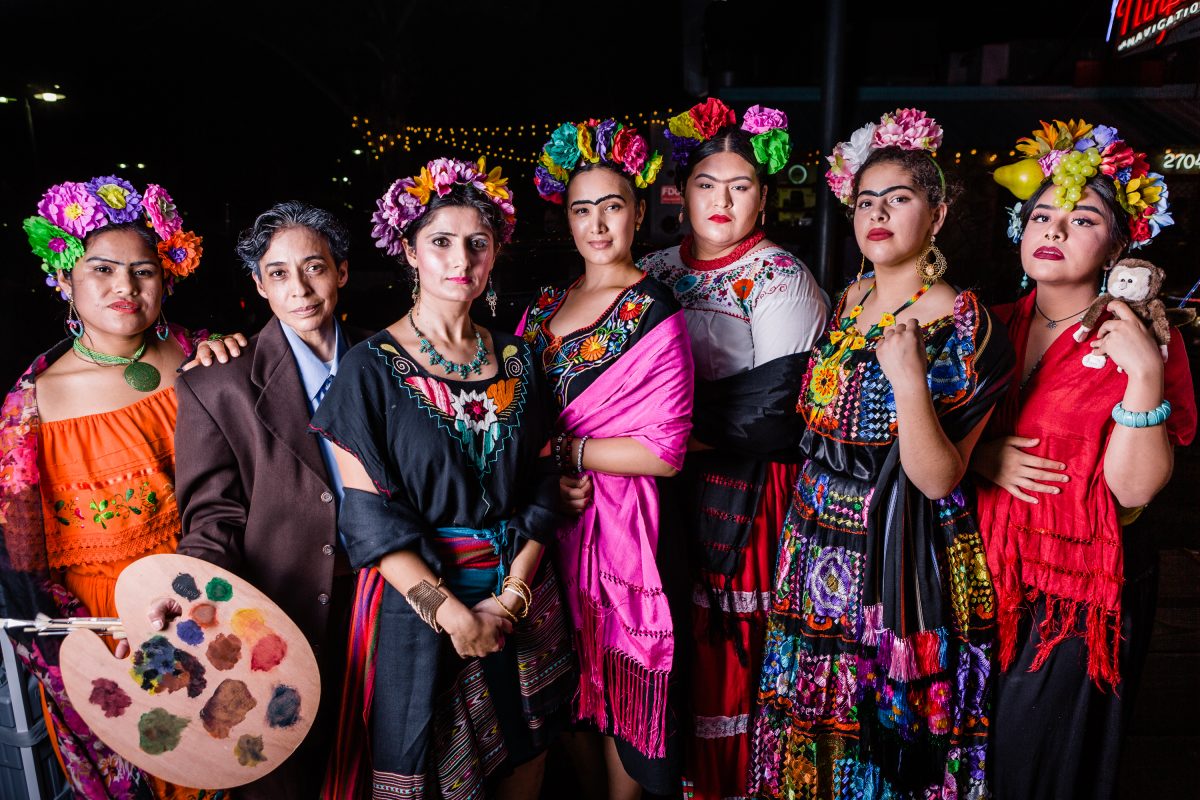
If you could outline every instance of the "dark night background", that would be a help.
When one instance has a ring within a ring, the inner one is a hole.
[[[334,210],[352,230],[351,277],[340,306],[350,323],[375,330],[407,309],[409,285],[370,239],[369,215],[387,186],[437,155],[472,158],[487,150],[512,180],[519,219],[516,241],[502,253],[496,277],[503,301],[499,325],[510,326],[537,285],[579,271],[578,260],[556,209],[536,198],[530,161],[552,127],[565,120],[628,115],[643,131],[712,93],[740,112],[756,101],[785,109],[790,117],[794,156],[810,175],[794,184],[779,174],[767,232],[813,265],[817,258],[815,197],[825,191],[820,95],[825,63],[827,3],[789,1],[613,0],[603,3],[370,0],[214,3],[58,3],[0,0],[0,98],[0,196],[0,286],[6,305],[0,313],[0,380],[12,381],[35,356],[63,335],[64,306],[46,286],[19,224],[51,184],[117,173],[141,188],[150,181],[165,186],[186,216],[185,225],[204,237],[203,265],[164,305],[168,319],[190,326],[253,334],[266,320],[266,308],[232,254],[236,235],[276,201],[298,198]],[[899,106],[923,107],[946,128],[940,160],[968,189],[939,240],[951,264],[947,278],[995,303],[1013,298],[1021,272],[1015,250],[1005,239],[1003,206],[1014,201],[988,174],[1011,160],[1010,149],[1043,119],[1076,117],[1114,126],[1155,164],[1166,147],[1200,153],[1200,38],[1119,58],[1105,41],[1111,0],[1069,3],[851,3],[846,16],[845,102],[837,138]],[[1200,757],[1200,738],[1185,723],[1198,715],[1195,678],[1200,659],[1200,583],[1194,490],[1200,456],[1195,446],[1180,452],[1175,480],[1138,525],[1160,542],[1164,579],[1150,672],[1166,676],[1156,692],[1144,691],[1129,758],[1139,786],[1172,791],[1172,780]],[[1145,254],[1169,272],[1168,293],[1182,295],[1200,275],[1200,170],[1167,175],[1176,222]],[[640,252],[673,244],[675,208],[656,202],[667,175],[653,188],[651,214]],[[838,221],[834,252],[836,270],[852,274],[859,260],[847,223]],[[46,90],[66,96],[52,105],[31,98]],[[825,288],[838,292],[845,282],[833,277]]]

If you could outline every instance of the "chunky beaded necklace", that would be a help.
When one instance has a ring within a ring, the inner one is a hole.
[[[417,327],[411,309],[407,315],[413,331],[418,338],[420,345],[420,352],[429,356],[429,363],[431,367],[440,366],[444,368],[447,374],[457,373],[461,379],[466,379],[469,373],[481,374],[483,366],[489,363],[487,350],[484,345],[483,338],[472,322],[472,329],[475,335],[477,347],[474,357],[470,363],[461,364],[447,360],[439,353],[431,342]]]
[[[152,365],[139,360],[145,352],[147,344],[144,340],[132,357],[115,356],[94,350],[83,344],[79,339],[75,339],[72,345],[74,351],[86,360],[101,366],[124,366],[123,377],[128,385],[140,392],[150,392],[156,389],[161,381],[161,375],[158,369]]]
[[[722,268],[739,260],[754,247],[762,241],[765,235],[761,229],[757,229],[748,236],[728,254],[716,259],[704,260],[695,258],[693,254],[693,236],[690,234],[685,237],[680,246],[680,258],[689,269],[700,271],[709,271]]]

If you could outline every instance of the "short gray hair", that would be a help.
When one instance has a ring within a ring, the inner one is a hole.
[[[248,271],[256,277],[260,276],[259,262],[269,247],[275,233],[281,230],[296,227],[307,228],[325,239],[336,266],[347,260],[349,249],[349,234],[344,225],[328,211],[297,201],[286,201],[278,204],[258,216],[252,226],[241,233],[236,246],[236,252]]]

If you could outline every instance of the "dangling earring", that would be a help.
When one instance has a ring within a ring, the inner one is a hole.
[[[496,310],[498,302],[498,296],[494,288],[493,280],[490,276],[489,279],[488,290],[485,297],[486,302],[490,309],[493,319],[496,315]]]
[[[160,315],[159,320],[154,327],[154,331],[157,338],[161,341],[165,341],[168,337],[170,332],[168,324],[165,319],[165,315],[160,307]]]
[[[857,284],[862,281],[865,268],[865,255],[862,255],[860,263],[860,268],[856,277],[855,284]]]
[[[419,298],[420,288],[419,277],[414,275],[414,281],[411,293],[411,297],[414,307]]]
[[[684,220],[685,208],[681,206],[678,216],[678,221],[681,225]]]
[[[1022,278],[1020,282],[1020,291],[1022,292],[1026,291],[1029,287],[1030,281],[1029,277],[1027,273],[1023,272]]]
[[[918,258],[916,267],[918,274],[925,283],[932,284],[946,272],[948,264],[942,252],[935,245],[935,236],[931,236],[930,242],[925,252]]]
[[[765,219],[766,215],[765,213],[765,209],[764,207],[761,214],[760,227],[765,227]]]
[[[80,339],[84,332],[84,325],[77,312],[72,300],[69,300],[69,308],[67,317],[65,323],[66,330],[74,339]]]
[[[1099,295],[1103,295],[1107,293],[1107,281],[1110,271],[1114,265],[1110,265],[1102,270],[1102,282],[1099,291]]]

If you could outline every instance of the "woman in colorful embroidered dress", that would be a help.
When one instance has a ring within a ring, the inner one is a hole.
[[[1021,383],[1010,387],[972,459],[972,469],[987,479],[979,487],[980,521],[998,597],[1000,667],[991,732],[992,789],[1000,798],[1108,798],[1114,796],[1121,738],[1150,631],[1135,621],[1130,605],[1155,588],[1131,561],[1151,562],[1145,533],[1125,536],[1122,528],[1170,479],[1174,447],[1190,442],[1196,429],[1196,409],[1187,355],[1179,335],[1172,331],[1165,363],[1154,337],[1122,301],[1113,302],[1089,339],[1077,325],[1111,268],[1127,248],[1143,246],[1171,221],[1165,182],[1111,127],[1056,120],[1017,144],[1027,160],[1007,171],[1026,170],[1031,178],[1012,215],[1010,233],[1018,243],[1025,275],[1037,283],[1033,292],[994,311],[1009,327],[1019,359]],[[1150,425],[1138,428],[1137,412],[1150,412]],[[1067,187],[1057,197],[1052,182]]]
[[[670,287],[684,308],[697,377],[691,443],[678,488],[691,545],[692,623],[696,656],[692,670],[692,736],[689,743],[686,774],[695,797],[710,800],[746,796],[750,753],[748,728],[757,707],[757,688],[776,547],[797,469],[778,460],[797,444],[803,423],[794,408],[809,349],[824,327],[829,304],[808,270],[792,254],[768,241],[758,223],[766,208],[767,176],[785,167],[790,149],[783,113],[753,106],[736,126],[733,112],[714,98],[669,120],[676,174],[691,232],[680,246],[648,255],[639,266]]]
[[[470,317],[471,303],[485,291],[499,246],[512,233],[513,207],[498,168],[439,158],[414,178],[399,179],[379,202],[374,235],[379,245],[408,264],[417,277],[414,308],[398,321],[350,350],[311,427],[339,446],[337,461],[347,489],[338,519],[352,563],[360,572],[347,672],[352,680],[343,693],[342,728],[326,797],[359,797],[364,748],[352,738],[365,718],[370,720],[371,797],[536,797],[541,780],[544,751],[575,686],[569,634],[550,560],[542,558],[543,544],[559,525],[557,475],[538,458],[549,439],[553,407],[529,347],[518,337],[477,327]]]
[[[5,617],[116,616],[113,594],[117,577],[126,566],[144,555],[173,552],[181,531],[174,487],[175,370],[194,353],[195,343],[182,329],[165,323],[162,293],[196,269],[201,256],[201,238],[181,229],[182,220],[167,192],[153,183],[142,193],[117,176],[52,186],[24,226],[34,253],[41,259],[47,282],[69,303],[68,337],[35,360],[5,399],[0,426],[0,525],[2,532],[0,603]],[[173,786],[144,774],[101,743],[74,711],[66,695],[58,665],[58,643],[47,637],[17,642],[18,654],[41,683],[44,710],[58,757],[77,796],[88,798],[199,797],[205,792]],[[117,653],[129,652],[122,642]]]
[[[683,555],[677,529],[660,523],[658,479],[674,475],[681,465],[690,426],[692,399],[692,366],[683,315],[670,290],[636,268],[630,249],[646,208],[634,191],[653,183],[662,161],[635,131],[610,119],[561,126],[544,148],[536,183],[543,197],[565,205],[568,223],[585,268],[583,275],[569,286],[547,287],[528,310],[520,328],[548,378],[559,406],[555,452],[560,468],[576,490],[592,495],[575,522],[561,530],[555,553],[576,630],[581,669],[576,716],[587,730],[573,737],[572,753],[598,772],[602,750],[608,780],[582,780],[586,791],[615,800],[640,797],[643,790],[662,796],[679,792],[682,754],[680,666],[688,660],[675,635],[686,615],[679,567]]]
[[[800,445],[803,461],[781,539],[760,688],[761,710],[754,726],[753,796],[759,797],[983,797],[986,793],[984,765],[989,664],[994,622],[994,597],[972,509],[960,486],[971,451],[1009,377],[1012,351],[972,292],[959,292],[939,278],[947,266],[933,239],[944,223],[951,196],[931,152],[941,141],[941,127],[918,110],[900,110],[865,128],[835,151],[828,180],[837,195],[850,206],[856,242],[875,270],[846,289],[827,332],[813,349],[798,406],[808,423]]]

